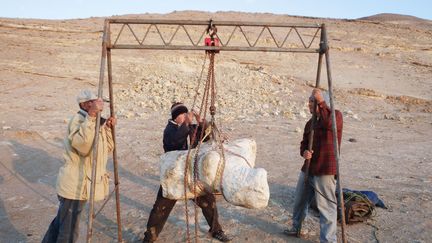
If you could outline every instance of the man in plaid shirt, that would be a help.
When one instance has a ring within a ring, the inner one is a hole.
[[[310,159],[310,164],[307,179],[305,183],[306,163],[302,167],[297,185],[296,190],[292,221],[292,228],[285,231],[286,234],[300,236],[305,233],[301,229],[302,222],[306,216],[309,206],[315,195],[316,202],[320,216],[320,242],[337,242],[337,208],[335,191],[336,187],[336,157],[334,152],[332,126],[331,112],[328,94],[317,89],[314,89],[309,99],[309,109],[312,114],[315,100],[317,104],[316,111],[317,118],[314,128],[314,133],[312,151],[308,150],[309,140],[309,136],[312,129],[312,118],[306,123],[303,136],[300,147],[300,155],[306,160]],[[341,111],[335,110],[338,141],[339,148],[341,142],[343,123]]]

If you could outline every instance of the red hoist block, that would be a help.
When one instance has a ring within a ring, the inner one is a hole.
[[[212,38],[208,37],[206,37],[204,41],[205,42],[205,46],[220,46],[220,43],[218,38],[213,38],[213,41]],[[219,53],[219,50],[217,50],[213,52],[218,53]]]

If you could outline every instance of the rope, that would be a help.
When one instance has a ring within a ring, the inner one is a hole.
[[[188,150],[188,152],[185,163],[184,180],[184,192],[185,210],[186,229],[186,233],[187,237],[186,239],[188,243],[190,243],[190,237],[189,226],[188,207],[187,203],[188,203],[187,193],[187,189],[186,185],[188,184],[188,178],[189,164],[189,160],[190,150]]]
[[[198,144],[195,151],[194,163],[193,172],[194,176],[193,185],[194,203],[195,223],[195,242],[198,242],[198,220],[197,191],[197,185],[199,181],[198,158],[199,151],[202,143],[202,137],[203,139],[205,129],[201,129],[201,131]],[[205,118],[207,113],[208,102],[209,94],[209,90],[211,86],[210,76],[213,72],[214,64],[214,53],[209,53],[210,61],[206,85],[203,97],[203,101],[201,105],[200,112],[199,116]],[[198,129],[195,129],[194,140]],[[194,145],[195,143],[190,144]]]
[[[186,226],[187,242],[190,243],[189,217],[187,202],[188,202],[187,193],[187,188],[189,187],[188,174],[192,172],[189,167],[190,159],[192,158],[191,154],[191,150],[196,141],[197,129],[194,129],[192,136],[191,143],[189,147],[185,163],[184,180],[184,190],[185,210]],[[201,139],[203,136],[203,131],[201,131],[200,140],[195,151],[194,161],[193,176],[193,190],[190,190],[193,192],[195,205],[194,204],[195,222],[195,243],[198,239],[197,234],[198,236],[197,201],[197,191],[198,171],[197,166],[198,168],[198,155],[201,143],[202,143]],[[208,97],[210,84],[209,79],[212,68],[213,61],[214,55],[210,57],[210,61],[207,79],[199,112],[199,116],[205,118],[206,116],[206,108],[208,105]],[[195,96],[194,103],[196,102],[196,98],[198,93],[198,88]],[[199,82],[200,86],[201,79],[200,77]]]
[[[243,156],[239,154],[225,148],[224,147],[224,151],[225,151],[233,155],[241,158],[247,163],[250,168],[254,168],[253,167],[249,161]]]
[[[195,93],[194,99],[192,104],[192,108],[190,109],[194,110],[197,98],[199,93],[199,89],[201,85],[201,83],[202,77],[206,62],[207,56],[207,52],[204,57],[204,59],[201,70],[200,75],[198,79],[198,83]]]
[[[221,140],[221,135],[216,126],[214,116],[216,112],[216,108],[215,104],[216,100],[216,86],[214,70],[214,63],[215,51],[207,51],[204,60],[192,106],[192,112],[195,108],[196,101],[198,97],[202,77],[208,53],[209,58],[209,66],[207,76],[198,116],[205,120],[207,113],[207,108],[209,107],[211,118],[210,126],[213,139],[218,143],[218,147],[221,151],[222,158],[219,162],[216,174],[217,181],[219,181],[220,187],[222,192],[222,177],[225,165],[224,149]],[[197,132],[198,128],[194,129],[191,140],[191,145],[189,147],[185,163],[184,180],[185,211],[187,230],[186,229],[187,238],[187,242],[190,242],[189,217],[187,202],[188,202],[187,193],[188,187],[193,193],[195,205],[194,204],[195,222],[195,242],[198,242],[198,217],[197,208],[198,204],[197,200],[199,188],[200,192],[212,193],[212,191],[205,187],[199,178],[199,168],[198,164],[199,160],[198,155],[205,136],[206,136],[204,126],[206,125],[204,121],[203,124],[197,124],[202,126],[202,128],[199,137],[198,143],[195,150],[193,165],[193,171],[191,171],[190,164],[192,146],[195,145],[197,137]],[[212,39],[218,29],[210,22],[208,32]],[[190,188],[188,176],[193,173],[193,188]],[[209,97],[210,99],[210,108],[209,105]],[[215,189],[215,184],[213,186]]]
[[[348,197],[346,198],[344,198],[344,204],[345,204],[353,199],[355,200],[355,198],[359,198],[368,205],[368,208],[371,213],[372,218],[373,217],[377,215],[376,214],[375,208],[371,201],[368,199],[366,195],[360,193],[350,192],[345,194],[348,194]]]
[[[315,191],[316,192],[317,192],[324,198],[328,201],[332,203],[337,205],[338,204],[334,201],[330,199],[315,187],[310,179],[310,178],[307,180],[309,184]]]
[[[223,192],[222,179],[225,167],[225,158],[223,145],[221,142],[219,145],[220,152],[221,150],[221,155],[222,155],[220,160],[218,166],[215,179],[215,184],[218,180],[219,184],[220,191],[224,196]]]
[[[191,146],[188,151],[185,163],[184,178],[184,192],[185,210],[186,226],[187,242],[190,243],[189,215],[187,192],[188,184],[189,186],[188,176],[191,172],[190,167],[191,151]],[[192,111],[194,110],[198,96],[201,84],[202,76],[203,75],[207,57],[207,52],[205,54],[201,70],[200,75],[198,79],[198,84],[195,93],[194,99],[192,105]],[[200,117],[203,110],[203,106],[204,100],[206,93],[204,92],[199,112]],[[191,145],[195,144],[196,138],[197,129],[195,129],[191,141]],[[205,92],[208,88],[208,82],[206,82]],[[193,192],[196,196],[196,190],[194,186]],[[196,215],[197,210],[195,205],[194,210]],[[195,195],[194,199],[196,205],[197,201]],[[195,226],[195,232],[197,236],[197,230]],[[196,155],[198,154],[198,150],[196,150]],[[194,221],[197,221],[196,216]],[[195,175],[194,180],[195,182]],[[204,116],[205,118],[205,113]]]
[[[379,227],[372,223],[368,222],[365,223],[369,225],[375,230],[373,230],[373,234],[375,239],[377,243],[380,243],[380,241],[378,237],[378,232],[380,229]]]

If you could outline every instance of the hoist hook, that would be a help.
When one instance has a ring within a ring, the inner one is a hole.
[[[214,24],[212,19],[210,19],[206,31],[209,36],[210,37],[205,38],[204,42],[205,46],[219,46],[219,40],[217,37],[217,29],[215,25]],[[206,53],[219,53],[219,50],[206,50]]]
[[[216,36],[217,30],[217,29],[215,25],[213,24],[213,20],[211,19],[210,18],[209,23],[207,29],[207,34],[209,34],[209,35],[212,39],[213,41],[215,34]]]

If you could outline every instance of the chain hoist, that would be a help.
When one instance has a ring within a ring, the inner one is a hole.
[[[222,192],[222,177],[225,164],[225,159],[222,141],[219,130],[216,125],[215,119],[216,109],[216,98],[217,94],[216,89],[215,70],[215,54],[220,52],[217,50],[206,50],[206,54],[205,57],[193,102],[192,110],[194,110],[199,91],[201,80],[207,57],[209,58],[209,63],[206,82],[205,81],[204,90],[199,110],[198,116],[204,120],[207,115],[207,108],[210,112],[211,117],[210,124],[211,136],[218,145],[217,147],[221,152],[221,158],[218,165],[215,178],[215,181],[211,188],[207,188],[200,180],[199,175],[198,156],[200,148],[206,134],[205,124],[202,124],[203,128],[199,134],[197,134],[198,129],[194,129],[187,155],[185,163],[184,182],[185,210],[187,242],[190,242],[189,217],[189,213],[187,204],[188,200],[187,195],[188,189],[193,192],[195,205],[194,207],[195,219],[195,242],[198,242],[198,235],[197,198],[199,193],[212,193],[217,187],[217,183],[219,183],[220,192]],[[217,28],[210,19],[207,31],[208,36],[204,41],[205,46],[219,46],[219,40],[217,37]],[[197,136],[199,139],[193,156],[191,153],[192,147],[197,141]],[[189,182],[189,175],[193,178],[192,188]],[[193,157],[193,167],[191,171],[191,161],[192,157]]]

